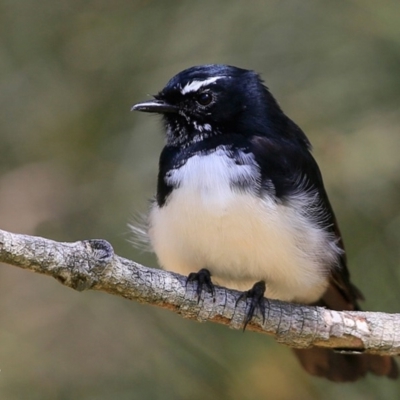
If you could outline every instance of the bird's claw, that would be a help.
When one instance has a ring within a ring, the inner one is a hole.
[[[198,298],[198,302],[200,301],[200,297],[203,290],[205,288],[211,293],[213,298],[215,297],[215,291],[214,286],[211,279],[211,274],[209,270],[204,268],[195,273],[190,273],[187,278],[186,282],[186,286],[187,286],[189,282],[197,282],[197,284],[196,293]]]
[[[244,332],[251,319],[252,319],[257,308],[260,310],[263,319],[263,323],[265,323],[265,311],[264,296],[266,288],[265,281],[260,281],[255,283],[251,289],[242,293],[237,299],[236,304],[237,305],[239,301],[244,300],[251,299],[250,305],[247,311],[244,319],[243,330]]]

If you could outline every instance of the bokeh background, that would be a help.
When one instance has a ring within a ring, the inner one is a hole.
[[[0,0],[0,228],[65,241],[93,238],[109,239],[118,254],[155,267],[155,257],[132,248],[127,224],[138,212],[144,212],[155,189],[158,157],[164,143],[158,117],[129,112],[131,105],[159,91],[170,77],[185,68],[202,63],[226,63],[259,71],[287,114],[303,128],[311,140],[346,242],[353,280],[366,295],[365,309],[398,313],[400,309],[400,78],[400,2],[392,0],[280,1],[143,1],[67,0],[55,1]],[[77,293],[51,279],[1,264],[0,275],[0,399],[222,399],[399,399],[400,383],[370,376],[357,384],[335,384],[304,374],[289,349],[262,335],[233,331],[221,326],[186,321],[169,312],[96,292]]]

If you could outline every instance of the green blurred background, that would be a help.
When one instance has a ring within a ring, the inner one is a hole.
[[[0,0],[0,228],[65,241],[93,238],[109,239],[118,254],[155,267],[155,257],[132,248],[127,224],[137,212],[144,212],[155,188],[158,157],[164,143],[158,117],[129,112],[131,105],[159,91],[170,77],[185,68],[202,63],[226,63],[259,71],[287,114],[303,128],[311,140],[344,235],[353,279],[366,295],[365,309],[399,312],[400,260],[400,78],[400,2],[394,0],[280,1],[128,1],[82,0],[56,1]],[[1,264],[0,275],[0,399],[6,399],[292,399],[400,399],[400,383],[373,376],[355,384],[335,384],[305,375],[288,349],[261,335],[233,331],[221,326],[186,321],[172,313],[96,292],[77,293],[50,279]]]

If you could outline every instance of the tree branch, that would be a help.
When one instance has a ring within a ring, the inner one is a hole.
[[[180,314],[185,318],[221,323],[236,329],[242,328],[247,302],[241,301],[236,305],[240,292],[216,286],[214,300],[209,292],[203,293],[199,302],[193,284],[186,285],[186,277],[162,270],[149,268],[115,255],[112,246],[105,240],[88,240],[71,243],[62,243],[38,237],[16,234],[0,230],[0,261],[9,264],[53,277],[63,284],[79,291],[90,289],[102,291],[129,299],[166,308]],[[265,321],[259,313],[253,319],[246,329],[273,335],[278,342],[297,348],[306,348],[314,346],[345,349],[351,351],[360,351],[383,355],[400,355],[400,314],[389,314],[374,312],[355,312],[345,311],[339,312],[319,307],[306,306],[265,299]]]

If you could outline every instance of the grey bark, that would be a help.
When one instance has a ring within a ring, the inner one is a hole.
[[[216,286],[214,297],[205,290],[198,300],[195,290],[195,284],[190,283],[186,286],[186,277],[162,270],[145,267],[137,263],[115,255],[112,246],[105,240],[97,239],[66,243],[57,242],[43,238],[12,233],[0,230],[0,261],[15,266],[53,277],[64,285],[79,291],[91,289],[102,291],[129,299],[165,308],[182,315],[183,317],[200,321],[210,321],[227,325],[235,329],[242,329],[247,303],[241,300],[236,304],[240,292]],[[375,312],[363,312],[335,311],[319,307],[306,306],[265,299],[265,316],[258,312],[246,329],[272,335],[279,342],[295,348],[306,348],[314,346],[345,349],[349,351],[365,352],[383,355],[400,355],[400,314],[391,314]]]

